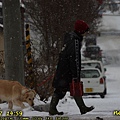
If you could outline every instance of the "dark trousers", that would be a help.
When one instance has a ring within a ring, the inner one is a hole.
[[[59,99],[63,99],[66,94],[66,92],[69,90],[65,89],[55,88],[54,94],[55,93]]]

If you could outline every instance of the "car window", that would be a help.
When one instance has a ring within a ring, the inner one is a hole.
[[[100,63],[81,63],[81,68],[97,68],[102,72]]]
[[[86,51],[90,52],[91,51],[96,52],[94,51],[98,52],[100,50],[99,47],[88,47],[87,46]]]
[[[81,78],[96,78],[100,77],[100,72],[99,74],[98,70],[81,70]]]

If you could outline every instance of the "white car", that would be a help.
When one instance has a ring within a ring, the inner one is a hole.
[[[106,88],[106,83],[105,79],[104,79],[102,74],[98,68],[83,68],[85,69],[81,69],[81,79],[83,82],[83,87],[84,95],[100,95],[101,98],[104,98],[105,97],[107,86]]]
[[[104,66],[102,62],[97,60],[85,60],[87,61],[83,61],[81,62],[81,66],[82,70],[84,68],[98,68],[102,74],[103,77],[106,81],[106,74],[105,76],[106,68],[104,68]]]

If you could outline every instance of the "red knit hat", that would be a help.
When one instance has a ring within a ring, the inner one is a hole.
[[[74,29],[78,32],[82,34],[83,34],[90,29],[89,28],[89,27],[87,23],[82,20],[77,20],[75,23]]]

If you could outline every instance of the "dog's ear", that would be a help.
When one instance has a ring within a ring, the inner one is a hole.
[[[37,94],[35,90],[31,90],[34,94],[35,96]]]
[[[23,88],[22,91],[22,95],[23,95],[28,92],[30,91],[26,88]]]
[[[24,97],[26,100],[29,95],[28,93],[27,93],[26,94],[25,92]]]

